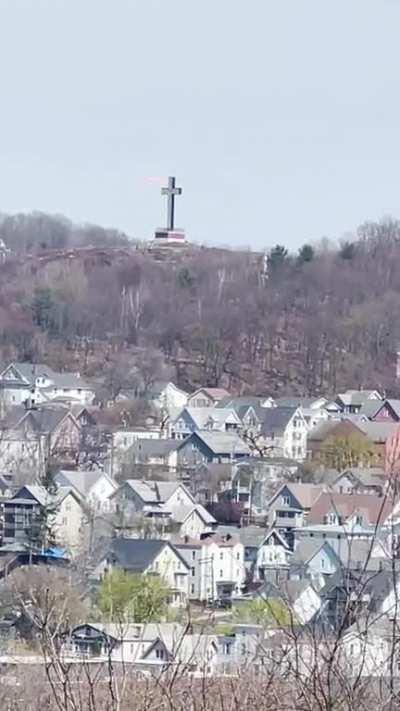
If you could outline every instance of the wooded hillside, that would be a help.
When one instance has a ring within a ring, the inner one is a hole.
[[[44,361],[56,367],[76,367],[91,376],[115,367],[127,375],[131,357],[140,352],[154,378],[167,374],[183,387],[224,385],[237,392],[314,394],[349,387],[380,387],[394,393],[396,355],[400,342],[400,222],[388,220],[378,224],[363,224],[354,241],[336,246],[322,243],[315,247],[306,245],[293,256],[283,245],[268,250],[272,240],[267,236],[268,268],[265,274],[263,254],[188,246],[181,249],[171,246],[159,251],[134,243],[118,232],[94,227],[76,227],[63,218],[39,214],[0,218],[0,236],[10,250],[0,266],[0,357],[3,362],[11,359]]]

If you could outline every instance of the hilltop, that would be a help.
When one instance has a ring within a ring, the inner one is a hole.
[[[117,231],[93,227],[76,227],[66,219],[37,214],[0,218],[0,235],[6,246],[0,267],[0,353],[2,360],[46,360],[55,366],[94,372],[105,367],[129,371],[130,358],[148,353],[154,378],[169,375],[184,387],[194,387],[200,383],[212,386],[224,385],[237,392],[314,394],[351,386],[377,386],[394,392],[397,351],[400,340],[398,312],[400,305],[400,225],[395,220],[361,226],[355,241],[335,247],[305,245],[295,256],[279,245],[269,251],[267,272],[263,253],[217,249],[188,244],[180,247],[136,242]]]

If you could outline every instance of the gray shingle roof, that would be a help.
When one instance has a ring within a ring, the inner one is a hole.
[[[270,408],[264,408],[264,415],[261,430],[263,434],[268,435],[273,433],[279,435],[283,433],[298,407],[272,407]]]
[[[140,439],[132,446],[132,450],[145,457],[155,457],[166,456],[171,452],[179,448],[181,441],[176,439]]]
[[[217,455],[225,455],[250,454],[251,450],[248,446],[237,434],[229,432],[209,431],[197,431],[191,436],[196,436],[201,439],[212,452]],[[188,440],[184,440],[185,443]]]
[[[89,471],[77,470],[73,471],[65,470],[61,470],[56,474],[55,479],[56,483],[61,486],[71,486],[83,497],[87,496],[96,483],[102,478],[110,479],[104,472],[99,470]]]
[[[143,572],[153,561],[160,552],[167,544],[166,540],[144,539],[132,539],[118,538],[113,540],[111,544],[110,555],[113,561],[123,568],[138,572]]]
[[[79,388],[84,389],[90,387],[87,382],[75,373],[66,372],[62,373],[57,372],[45,364],[24,362],[17,362],[12,364],[22,376],[26,380],[32,385],[37,377],[46,376],[53,381],[55,386],[58,388],[63,388],[72,389]]]
[[[183,486],[181,481],[167,481],[145,480],[128,479],[125,483],[131,487],[142,499],[146,503],[156,503],[160,504],[164,503],[169,499],[179,486]]]

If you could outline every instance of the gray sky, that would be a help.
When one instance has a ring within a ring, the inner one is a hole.
[[[0,0],[0,211],[11,212],[37,209],[125,230],[134,237],[145,238],[164,221],[164,205],[159,193],[160,185],[151,178],[175,174],[185,194],[177,203],[177,223],[187,229],[189,238],[210,243],[261,248],[281,242],[292,248],[325,235],[336,239],[367,219],[378,219],[389,214],[400,217],[400,0]]]

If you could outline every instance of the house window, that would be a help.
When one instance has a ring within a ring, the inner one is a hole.
[[[229,656],[231,653],[231,644],[232,643],[228,642],[224,644],[223,648],[223,652],[224,654]]]
[[[156,649],[156,658],[159,659],[163,660],[164,658],[164,650],[162,649]]]
[[[325,564],[325,563],[324,559],[321,559],[321,568],[324,568]]]
[[[191,586],[191,594],[194,595],[195,591],[195,586],[193,583]]]
[[[246,655],[246,645],[245,643],[241,643],[240,650],[241,650],[241,654],[242,656]]]
[[[239,560],[240,560],[240,552],[237,552],[236,555],[236,559]]]
[[[195,560],[196,556],[196,551],[192,551],[192,560]]]
[[[223,576],[223,570],[220,570],[219,573],[219,577],[222,578]]]
[[[191,570],[191,575],[194,576],[195,576],[195,567],[192,567]]]
[[[290,504],[290,497],[288,496],[282,496],[282,502],[284,506],[289,506]]]
[[[220,560],[223,560],[223,552],[221,552],[220,555]]]

